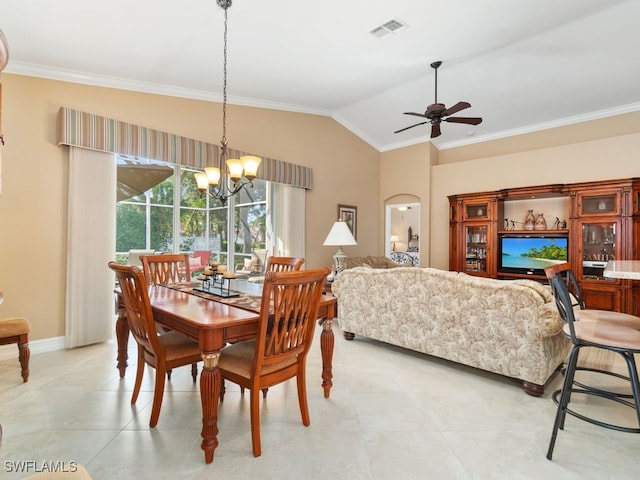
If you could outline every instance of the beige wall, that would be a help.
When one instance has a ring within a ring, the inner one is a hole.
[[[64,336],[65,267],[67,196],[67,149],[56,145],[56,114],[61,105],[213,143],[219,143],[221,132],[221,104],[89,86],[16,75],[2,74],[2,123],[6,141],[2,154],[2,194],[0,200],[0,288],[6,296],[0,312],[4,316],[22,315],[32,320],[32,340]],[[227,134],[230,147],[312,167],[314,176],[314,187],[306,196],[306,267],[330,266],[335,247],[323,247],[322,243],[337,215],[337,203],[358,206],[358,246],[344,248],[348,255],[366,255],[379,250],[379,153],[329,117],[228,105]]]

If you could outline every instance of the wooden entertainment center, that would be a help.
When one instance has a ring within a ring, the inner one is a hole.
[[[571,264],[582,289],[588,307],[618,311],[640,315],[640,282],[624,279],[608,279],[602,274],[608,260],[637,259],[640,240],[640,178],[623,179],[565,184],[558,184],[513,188],[490,192],[470,193],[449,196],[450,208],[450,226],[449,269],[479,276],[504,279],[525,278],[547,281],[541,268],[546,262],[536,262],[536,253],[543,251],[540,257],[562,259],[564,255]],[[518,241],[523,245],[540,245],[541,250],[533,249],[523,255],[507,253],[507,249],[516,249]],[[545,218],[534,225],[525,220],[529,213]]]

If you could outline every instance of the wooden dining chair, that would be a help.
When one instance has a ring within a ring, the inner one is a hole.
[[[259,391],[296,377],[299,406],[303,424],[307,427],[310,423],[306,387],[306,359],[313,339],[320,298],[330,269],[326,268],[293,272],[266,272],[261,301],[258,338],[232,344],[222,349],[218,364],[223,380],[220,397],[222,402],[224,395],[224,379],[228,380],[250,390],[250,410],[253,456],[261,456]]]
[[[29,366],[30,352],[28,338],[31,328],[29,320],[21,317],[12,317],[10,318],[0,318],[0,345],[17,344],[18,350],[18,357],[21,368],[21,374],[24,382],[28,382],[29,372]],[[0,304],[3,303],[4,295],[0,290]],[[1,425],[0,427],[0,440],[2,435]]]
[[[301,268],[304,263],[304,258],[298,257],[282,257],[272,256],[267,258],[266,266],[265,271],[269,272],[270,271],[280,272],[285,271],[297,271]]]
[[[265,269],[265,271],[279,272],[292,271],[299,271],[304,262],[304,258],[296,257],[283,257],[273,256],[267,258]],[[268,388],[262,389],[263,394],[263,398],[267,398]],[[244,393],[244,387],[241,385],[241,393]]]
[[[171,283],[183,283],[190,282],[191,276],[189,258],[189,254],[179,254],[165,253],[163,254],[146,255],[141,257],[144,274],[149,285],[165,285]],[[198,370],[197,363],[192,364],[192,378],[196,380]],[[172,371],[170,368],[167,372],[167,378],[171,380]],[[164,326],[159,329],[165,332]]]
[[[165,285],[171,283],[182,283],[191,281],[191,274],[188,254],[174,254],[166,253],[164,254],[146,255],[141,257],[144,273],[148,284],[159,285]]]
[[[154,428],[158,421],[163,397],[166,372],[174,368],[196,363],[201,360],[201,351],[198,343],[181,334],[174,331],[159,333],[156,326],[149,298],[147,281],[141,270],[135,266],[125,266],[119,265],[112,261],[109,266],[116,274],[122,294],[127,319],[130,330],[138,345],[137,373],[134,388],[130,403],[135,404],[140,390],[146,364],[156,369],[153,404],[149,426]]]
[[[16,344],[18,348],[18,358],[21,368],[21,373],[23,382],[27,382],[29,377],[29,362],[30,356],[29,339],[28,339],[31,328],[29,320],[21,317],[13,317],[9,318],[0,318],[0,345]]]

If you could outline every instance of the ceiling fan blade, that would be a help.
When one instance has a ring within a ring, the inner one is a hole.
[[[443,119],[444,121],[454,123],[461,123],[466,124],[477,125],[481,123],[482,122],[482,118],[478,117],[451,117],[449,118]]]
[[[395,133],[399,133],[414,127],[419,126],[430,122],[426,121],[424,122],[418,123],[410,126],[408,127],[403,128],[394,132]]]
[[[431,138],[435,138],[441,135],[440,122],[433,122],[432,127],[431,134]]]
[[[443,116],[448,116],[456,113],[464,109],[469,108],[472,106],[467,102],[458,102],[458,103],[444,111],[442,115]]]
[[[403,112],[403,114],[417,116],[425,118],[427,118],[425,114],[424,113],[408,112]]]

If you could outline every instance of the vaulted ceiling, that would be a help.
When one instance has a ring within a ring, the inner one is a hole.
[[[458,116],[481,116],[484,122],[476,126],[442,123],[442,135],[432,140],[436,147],[445,148],[640,110],[639,7],[638,0],[449,0],[445,1],[423,0],[284,0],[269,2],[262,0],[235,0],[229,9],[228,78],[229,103],[302,112],[330,116],[380,151],[429,140],[430,125],[423,125],[394,135],[394,131],[421,121],[402,112],[423,112],[434,100],[434,75],[429,63],[443,61],[438,73],[438,101],[449,106],[464,100],[472,105]],[[7,72],[148,92],[221,101],[224,12],[214,0],[112,0],[106,3],[83,0],[2,0],[0,27],[10,44]]]

